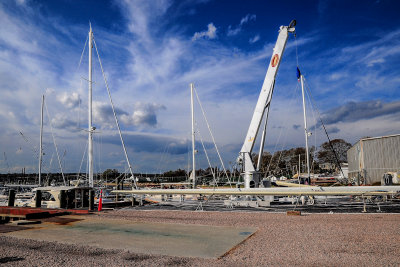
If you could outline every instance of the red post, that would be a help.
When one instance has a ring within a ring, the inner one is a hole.
[[[100,194],[98,206],[98,211],[102,211],[102,191],[101,189]]]

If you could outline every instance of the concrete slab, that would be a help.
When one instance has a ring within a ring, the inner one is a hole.
[[[134,222],[126,220],[109,219],[94,217],[85,217],[84,220],[72,222],[68,224],[63,225],[45,222],[39,226],[37,225],[28,230],[17,231],[3,234],[14,237],[50,241],[55,241],[63,243],[85,245],[109,249],[121,249],[138,253],[189,257],[216,258],[221,256],[253,234],[257,229],[253,227],[231,227],[179,224],[152,223]],[[80,215],[79,219],[84,218]]]

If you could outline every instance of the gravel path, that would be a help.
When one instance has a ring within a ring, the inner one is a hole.
[[[105,212],[93,216],[125,219],[135,221],[211,225],[240,226],[254,226],[259,229],[254,235],[219,259],[212,259],[186,258],[136,254],[118,250],[109,250],[87,247],[87,248],[50,242],[44,242],[28,240],[21,240],[0,235],[0,265],[9,266],[70,266],[74,265],[85,266],[224,266],[287,266],[291,265],[312,266],[361,266],[400,266],[400,214],[310,214],[299,216],[290,216],[280,213],[242,212],[204,212],[182,211],[164,211],[158,210],[142,211],[122,209],[109,212]]]

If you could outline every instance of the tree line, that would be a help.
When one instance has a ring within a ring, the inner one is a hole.
[[[299,169],[299,160],[300,162],[300,171],[304,173],[307,171],[306,164],[306,154],[304,146],[285,150],[277,151],[272,154],[269,152],[264,152],[262,156],[260,170],[267,175],[282,176],[290,177],[297,173]],[[347,151],[352,145],[344,140],[342,139],[335,139],[330,142],[326,142],[321,144],[317,151],[313,145],[309,150],[310,170],[313,173],[321,173],[332,172],[338,164],[347,162]],[[212,168],[209,167],[205,169],[197,169],[196,174],[200,179],[213,180],[213,172],[216,177],[227,177],[221,168],[216,167]],[[158,175],[148,175],[156,178],[157,176],[166,177],[188,177],[188,171],[181,169],[170,170]],[[107,178],[117,177],[119,174],[117,170],[107,170],[103,173],[103,177],[109,177]],[[240,175],[241,169],[233,168],[227,171],[227,175],[230,177],[234,176],[236,177]],[[333,168],[323,169],[319,168],[321,163],[329,163],[328,166],[334,166]],[[258,155],[253,153],[252,157],[255,164],[258,162]]]
[[[261,160],[260,171],[268,175],[281,176],[288,176],[290,177],[297,173],[300,168],[300,172],[307,172],[306,161],[306,149],[303,147],[298,147],[285,150],[277,151],[273,154],[268,152],[264,152]],[[337,165],[346,162],[347,162],[347,151],[352,145],[344,140],[342,139],[335,139],[330,142],[326,142],[321,145],[318,150],[313,146],[309,149],[310,172],[315,173],[320,173],[333,172]],[[320,163],[329,163],[328,166],[332,166],[331,168],[325,169],[320,168]],[[258,162],[258,155],[254,154],[253,157],[254,162]]]

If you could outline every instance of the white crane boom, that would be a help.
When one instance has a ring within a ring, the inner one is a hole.
[[[278,38],[274,48],[272,56],[266,75],[252,118],[247,134],[237,161],[241,162],[243,171],[242,175],[244,176],[245,188],[258,187],[260,180],[260,175],[256,171],[251,156],[254,145],[265,111],[269,107],[275,83],[275,79],[281,60],[281,58],[285,49],[289,33],[295,32],[296,21],[294,19],[289,26],[281,26],[279,32]]]

